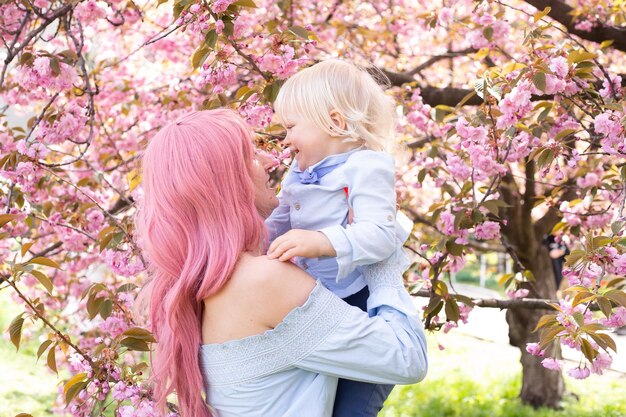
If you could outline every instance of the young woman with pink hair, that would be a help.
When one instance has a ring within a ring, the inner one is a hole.
[[[181,417],[228,417],[263,416],[322,417],[331,415],[338,377],[388,385],[415,383],[424,378],[427,368],[425,337],[414,306],[402,285],[401,260],[391,260],[365,267],[364,272],[370,292],[367,313],[347,304],[293,264],[270,260],[264,254],[268,240],[263,221],[278,204],[273,189],[268,186],[267,161],[254,152],[249,127],[231,110],[190,112],[163,128],[150,142],[143,157],[143,198],[137,216],[137,235],[148,260],[150,281],[144,289],[149,298],[149,318],[157,341],[152,358],[154,394],[163,412],[168,395],[176,392]]]

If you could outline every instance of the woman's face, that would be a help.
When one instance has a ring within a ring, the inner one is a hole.
[[[255,190],[255,205],[260,215],[264,218],[269,217],[274,209],[278,206],[278,198],[277,200],[275,189],[268,184],[269,178],[268,172],[272,168],[273,164],[270,157],[257,153],[253,161],[252,174],[251,174]]]

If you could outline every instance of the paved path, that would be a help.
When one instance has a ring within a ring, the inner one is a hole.
[[[473,309],[469,316],[469,320],[467,324],[460,324],[458,328],[451,330],[455,333],[470,336],[500,344],[510,346],[508,336],[508,325],[505,318],[505,311],[493,308],[480,308],[478,307]],[[616,341],[618,355],[610,351],[613,359],[611,370],[626,374],[626,335],[622,336],[610,332],[611,337]],[[453,288],[459,293],[475,298],[502,298],[499,293],[485,288],[464,284],[456,283]],[[581,353],[575,350],[563,346],[563,355],[565,359],[579,362]],[[424,299],[422,299],[416,302],[421,305]]]

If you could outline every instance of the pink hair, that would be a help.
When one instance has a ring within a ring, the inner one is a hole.
[[[249,128],[234,111],[220,109],[188,113],[161,129],[149,143],[142,160],[144,197],[136,218],[137,232],[148,261],[151,280],[146,289],[150,300],[149,314],[153,332],[157,340],[152,358],[152,369],[155,386],[155,397],[160,410],[164,410],[167,396],[173,392],[177,393],[181,415],[185,417],[209,417],[211,413],[201,395],[203,383],[199,362],[203,300],[219,291],[228,280],[242,252],[260,250],[265,241],[265,230],[263,222],[254,205],[254,186],[250,175],[254,153]]]

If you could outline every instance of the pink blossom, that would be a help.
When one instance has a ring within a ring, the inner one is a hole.
[[[595,23],[588,20],[580,20],[574,25],[575,29],[582,31],[589,32],[592,30],[595,25]]]
[[[117,410],[118,416],[119,417],[136,417],[135,410],[133,406],[127,405],[126,406],[122,406]]]
[[[595,172],[591,172],[584,176],[585,177],[580,177],[577,179],[577,183],[578,187],[583,188],[598,186],[601,184],[601,179]]]
[[[476,226],[475,231],[475,237],[480,240],[487,240],[496,239],[500,237],[500,227],[499,223],[491,221],[487,221],[483,223]]]
[[[470,178],[472,170],[465,162],[462,158],[455,154],[449,153],[451,154],[446,155],[446,166],[450,172],[457,180],[464,181]]]
[[[545,356],[545,351],[541,349],[540,344],[538,343],[527,343],[526,347],[526,351],[532,355],[541,357]]]
[[[591,372],[595,374],[602,375],[605,370],[611,366],[612,362],[612,357],[608,353],[604,352],[600,352],[593,362],[591,364]]]
[[[529,290],[527,289],[518,289],[514,291],[506,291],[507,296],[512,299],[524,298],[525,297],[529,294]]]
[[[437,17],[439,25],[444,26],[451,22],[454,16],[454,13],[452,9],[448,7],[443,7],[439,9]]]
[[[106,264],[110,267],[113,272],[125,277],[132,277],[144,269],[144,267],[140,259],[136,258],[133,261],[131,252],[109,249],[103,251],[102,255]]]
[[[221,34],[224,28],[224,22],[220,19],[218,19],[215,23],[215,27],[216,33]]]
[[[94,0],[87,0],[82,2],[75,6],[73,14],[75,18],[84,23],[90,23],[98,19],[106,17],[107,13],[106,7],[107,7],[106,3]]]
[[[542,360],[541,364],[546,368],[552,370],[559,371],[561,368],[561,363],[557,360],[553,358],[547,358]]]
[[[567,373],[568,375],[576,379],[585,379],[590,376],[590,371],[587,367],[581,368],[582,367],[578,367],[568,370]]]
[[[127,330],[130,326],[122,319],[113,315],[110,316],[99,326],[102,331],[106,333],[112,337],[115,337]]]
[[[216,0],[213,4],[211,8],[214,13],[222,13],[236,0]]]
[[[621,85],[622,79],[620,75],[614,74],[609,74],[610,82],[605,77],[603,80],[603,88],[599,90],[600,95],[605,98],[614,98],[615,95],[619,99],[622,95],[622,89]]]
[[[561,56],[558,56],[550,60],[549,68],[557,77],[561,79],[565,78],[569,71],[568,62],[566,58]]]

